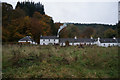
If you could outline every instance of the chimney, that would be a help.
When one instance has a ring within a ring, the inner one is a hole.
[[[92,39],[93,39],[92,35],[91,38]]]
[[[76,35],[74,38],[75,39],[77,39]]]
[[[59,39],[59,34],[57,36]]]
[[[113,39],[116,39],[114,36]]]
[[[100,41],[100,38],[98,36],[98,41]]]
[[[42,37],[42,36],[43,35],[39,36]]]

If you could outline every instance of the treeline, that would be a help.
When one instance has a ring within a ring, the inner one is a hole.
[[[20,8],[20,9],[24,10],[27,16],[31,16],[32,17],[34,13],[34,12],[38,12],[43,15],[45,14],[44,10],[44,6],[39,2],[38,3],[30,2],[17,2],[16,8]]]
[[[120,37],[119,32],[118,34],[118,30],[120,30],[120,25],[116,24],[118,25],[113,25],[99,24],[87,24],[73,23],[68,23],[68,26],[65,28],[60,32],[60,36],[65,38],[69,37],[72,38],[76,36],[79,38],[88,38],[92,37],[97,38],[97,37],[104,38],[111,38],[116,37],[116,38]]]
[[[56,24],[58,23],[55,24],[52,18],[52,17],[49,16],[45,14],[43,5],[39,3],[29,2],[18,2],[15,9],[13,9],[12,5],[7,3],[2,3],[2,23],[3,21],[2,28],[2,38],[3,42],[16,42],[20,39],[26,36],[32,36],[35,41],[38,42],[39,42],[40,35],[48,36],[49,35],[57,35],[57,31],[59,27],[60,23]]]

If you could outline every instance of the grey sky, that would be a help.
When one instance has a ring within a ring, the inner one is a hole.
[[[93,23],[110,24],[116,24],[118,20],[118,5],[117,0],[106,0],[100,1],[102,0],[95,0],[97,1],[93,0],[83,0],[85,1],[81,0],[82,1],[78,0],[60,0],[62,1],[56,0],[41,0],[42,4],[44,5],[46,14],[52,17],[55,22],[67,22],[84,23]],[[14,7],[16,4],[17,0],[16,1],[10,0],[4,0],[4,2],[7,2],[13,5]],[[39,2],[39,0],[33,0],[31,1]],[[18,0],[21,1],[26,1],[24,0]],[[28,0],[30,1],[32,0]]]

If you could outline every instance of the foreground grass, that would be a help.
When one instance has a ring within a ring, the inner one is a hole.
[[[80,48],[72,46],[67,47],[53,46],[31,46],[7,45],[3,45],[3,78],[59,78],[57,77],[62,78],[117,78],[118,76],[118,48],[116,47],[111,47],[107,48],[99,47],[95,46],[91,47]]]

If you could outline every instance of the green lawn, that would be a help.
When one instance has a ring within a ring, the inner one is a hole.
[[[3,59],[3,78],[59,78],[57,77],[62,78],[117,78],[118,76],[118,58],[119,60],[118,53],[118,47],[110,47],[106,48],[94,46],[90,47],[78,48],[77,46],[59,47],[61,46],[39,46],[25,45],[21,46],[17,45],[3,45],[2,57]]]

